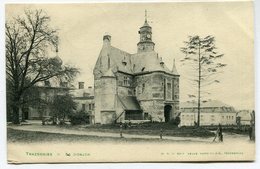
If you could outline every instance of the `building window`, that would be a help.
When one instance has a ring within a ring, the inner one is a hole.
[[[86,105],[84,104],[82,104],[82,110],[85,111],[86,109]]]
[[[124,76],[123,86],[124,84],[124,86],[128,86],[128,77]]]
[[[172,87],[171,83],[168,82],[167,85],[167,99],[170,99],[168,100],[172,99]]]
[[[211,120],[214,121],[215,120],[215,116],[213,115],[211,115]]]
[[[171,90],[171,83],[167,83],[167,89],[170,90]]]
[[[87,97],[91,94],[85,92],[83,93],[83,97]]]
[[[89,104],[89,110],[92,110],[92,104]]]
[[[145,88],[145,83],[143,83],[142,86],[142,94],[144,92]]]

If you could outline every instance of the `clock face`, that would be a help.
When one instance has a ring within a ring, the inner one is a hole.
[[[147,34],[147,38],[151,38],[151,35],[149,34]]]

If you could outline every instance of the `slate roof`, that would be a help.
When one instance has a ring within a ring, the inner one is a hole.
[[[154,71],[164,71],[164,72],[172,74],[172,72],[167,68],[165,64],[161,65],[160,63],[160,59],[157,53],[153,51],[149,52],[143,52],[137,53],[132,55],[132,59],[134,64],[133,65],[133,73],[151,72]]]
[[[233,107],[231,106],[226,104],[220,101],[216,100],[210,100],[206,102],[205,103],[201,102],[201,108],[211,108],[216,107],[214,108],[219,107]],[[197,102],[182,102],[181,104],[180,102],[180,107],[183,108],[192,108],[197,107]]]
[[[121,107],[125,110],[132,110],[141,111],[140,105],[139,104],[136,98],[137,97],[132,96],[128,96],[122,97],[123,96],[118,96],[118,98],[121,103],[123,107]]]
[[[110,71],[114,72],[114,73],[118,71],[124,72],[130,74],[137,74],[146,72],[161,71],[171,74],[176,75],[178,75],[176,68],[173,68],[173,71],[169,70],[165,64],[160,64],[161,61],[159,56],[157,55],[159,54],[154,51],[148,52],[142,52],[134,54],[130,54],[117,48],[110,45],[104,45],[101,51],[98,59],[94,68],[100,70],[103,74],[103,76],[109,74],[111,75],[111,72],[107,73],[109,69],[111,69]],[[126,65],[123,64],[123,62],[126,62]]]

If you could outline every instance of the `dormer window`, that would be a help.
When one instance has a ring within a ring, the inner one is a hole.
[[[125,67],[127,65],[126,58],[124,57],[123,61],[122,59],[122,63]]]
[[[129,80],[127,76],[124,76],[123,86],[124,85],[125,86],[129,86]]]
[[[162,57],[160,57],[160,65],[163,67],[164,66],[164,62],[162,61]]]

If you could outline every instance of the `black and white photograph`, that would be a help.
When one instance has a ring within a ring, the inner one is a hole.
[[[253,1],[240,1],[222,2],[176,2],[120,3],[116,2],[102,3],[65,3],[47,4],[19,3],[5,4],[5,63],[7,150],[7,159],[9,164],[38,163],[149,162],[177,162],[244,161],[251,162],[255,160],[255,135],[256,131],[255,104],[254,22]]]

